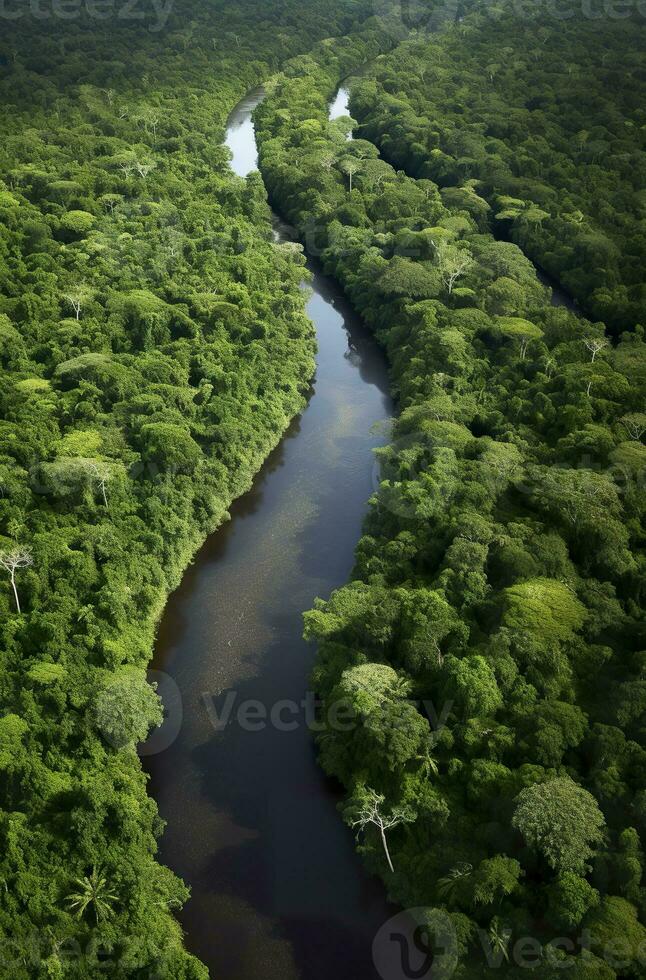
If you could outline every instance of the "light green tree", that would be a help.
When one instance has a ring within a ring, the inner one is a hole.
[[[582,874],[586,869],[587,862],[603,838],[605,820],[594,797],[566,775],[526,787],[517,797],[512,824],[521,833],[528,845],[536,850],[554,870],[560,872],[571,871]]]

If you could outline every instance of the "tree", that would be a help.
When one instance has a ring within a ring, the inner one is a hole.
[[[13,713],[8,713],[0,717],[0,771],[9,772],[21,768],[26,757],[24,742],[25,737],[29,729],[28,723],[21,717]]]
[[[474,261],[470,253],[466,250],[442,241],[436,248],[436,258],[442,282],[450,297],[457,279],[466,274],[474,266]]]
[[[146,739],[151,728],[162,724],[163,712],[160,699],[156,693],[156,689],[133,669],[124,669],[107,683],[97,695],[95,705],[95,715],[97,726],[106,740],[119,749],[134,745]]]
[[[541,227],[542,222],[550,217],[549,213],[540,208],[532,201],[525,201],[503,196],[498,199],[498,204],[503,207],[495,216],[497,220],[510,220],[521,232],[525,232],[534,225]]]
[[[557,644],[567,642],[577,630],[581,628],[585,620],[586,610],[573,591],[565,584],[556,580],[544,578],[534,578],[509,587],[503,591],[503,625],[508,629],[521,633],[528,633],[548,644]]]
[[[437,295],[441,289],[437,270],[427,263],[415,262],[400,256],[396,256],[386,264],[384,270],[378,278],[378,285],[381,292],[387,296],[399,296],[427,298]]]
[[[69,234],[65,237],[82,238],[89,232],[96,222],[95,216],[89,212],[78,210],[72,210],[63,215],[60,220],[60,227]]]
[[[202,454],[200,448],[193,439],[189,431],[181,426],[173,423],[159,422],[151,422],[144,425],[141,431],[145,455],[148,460],[172,471],[183,472],[193,472],[202,458]]]
[[[628,827],[621,834],[619,840],[619,853],[616,859],[617,875],[622,893],[627,899],[637,905],[640,903],[641,890],[641,882],[643,874],[644,858],[642,851],[638,832],[632,827]]]
[[[436,663],[441,666],[444,660],[443,642],[450,641],[457,638],[466,639],[467,631],[442,591],[416,589],[408,592],[402,598],[400,641],[400,647],[406,666],[414,675]]]
[[[112,917],[114,913],[112,906],[117,899],[117,895],[110,890],[108,881],[100,869],[94,866],[90,874],[74,880],[78,890],[71,892],[66,898],[66,902],[77,918],[81,918],[87,910],[91,908],[94,914],[96,925]]]
[[[521,360],[525,359],[528,346],[531,340],[540,340],[543,336],[543,330],[535,324],[521,317],[500,317],[497,322],[503,336],[510,338],[519,340],[520,344],[520,352]]]
[[[527,305],[527,294],[523,285],[515,280],[505,276],[501,276],[488,285],[485,291],[486,303],[486,311],[494,315],[512,316],[523,311]]]
[[[498,917],[494,917],[491,921],[489,929],[489,939],[492,953],[504,957],[505,961],[509,963],[509,957],[508,948],[512,933],[511,929],[503,925]]]
[[[646,927],[639,921],[638,912],[634,905],[620,897],[611,895],[604,897],[601,901],[588,915],[584,921],[584,925],[591,935],[593,948],[598,948],[599,955],[612,948],[621,938],[622,954],[623,959],[623,950],[627,951],[626,959],[630,961],[621,972],[621,976],[643,977],[643,966],[641,969],[639,952],[646,948]]]
[[[569,930],[576,928],[590,909],[597,906],[599,902],[599,894],[584,878],[572,871],[564,871],[548,888],[550,916],[557,928],[565,928]]]
[[[456,899],[465,883],[472,876],[473,870],[472,864],[466,862],[462,862],[451,868],[446,875],[438,879],[437,884],[437,890],[439,895],[447,901],[452,902]]]
[[[352,193],[352,181],[353,175],[357,173],[362,169],[362,163],[353,157],[347,157],[342,160],[340,165],[342,170],[349,176],[349,193]]]
[[[116,193],[108,193],[101,196],[100,200],[104,207],[112,214],[114,213],[115,209],[123,200],[123,196]]]
[[[640,441],[646,430],[646,414],[642,413],[632,413],[624,416],[619,420],[631,440]]]
[[[588,859],[593,855],[596,846],[603,838],[605,820],[594,797],[587,791],[578,785],[568,776],[562,776],[526,787],[516,798],[512,825],[521,833],[528,845],[538,851],[552,868],[559,872],[572,871],[579,874],[585,872]]]
[[[326,703],[327,734],[321,744],[321,759],[326,769],[348,783],[353,779],[353,759],[361,758],[366,780],[379,785],[399,775],[410,765],[432,768],[432,761],[427,761],[431,733],[428,721],[412,702],[408,700],[409,683],[386,664],[364,663],[344,670],[339,682],[333,688]],[[351,714],[344,736],[336,722],[338,707]],[[308,636],[314,636],[312,614],[308,616]],[[319,619],[317,632],[320,637],[326,624]]]
[[[148,161],[148,162],[136,160],[134,163],[134,168],[142,179],[146,179],[149,174],[155,169],[157,165],[155,161]]]
[[[141,112],[138,118],[147,132],[152,128],[153,138],[156,141],[157,131],[157,127],[161,120],[161,115],[159,111],[152,107],[148,107]]]
[[[79,284],[71,287],[65,294],[63,298],[72,308],[75,314],[76,320],[79,320],[82,310],[92,295],[91,290],[83,284]]]
[[[112,479],[112,473],[108,466],[104,464],[88,461],[87,468],[89,474],[102,494],[104,505],[107,511],[108,505],[107,494],[106,490],[108,482]]]
[[[446,677],[445,696],[453,700],[457,707],[461,708],[464,718],[493,715],[502,704],[502,699],[493,670],[485,658],[478,655],[470,655],[460,659],[452,656],[447,658],[445,662]]]
[[[606,338],[598,337],[589,337],[584,339],[584,343],[586,347],[591,353],[591,362],[593,363],[597,354],[603,349],[608,346],[609,342]]]
[[[388,814],[384,809],[385,797],[369,787],[360,787],[346,805],[345,810],[345,817],[351,827],[358,828],[357,833],[364,832],[368,826],[373,826],[378,829],[381,841],[390,871],[394,873],[394,869],[389,850],[386,835],[386,831],[400,824],[413,822],[416,818],[416,812],[409,806],[394,806]]]
[[[31,549],[24,547],[18,547],[8,551],[0,551],[0,564],[10,575],[11,584],[13,589],[17,611],[21,613],[20,603],[15,578],[16,572],[20,569],[33,566],[33,559]]]
[[[504,855],[497,855],[492,858],[483,860],[478,867],[473,877],[473,904],[491,905],[495,901],[512,894],[518,886],[519,879],[523,873],[519,862]]]

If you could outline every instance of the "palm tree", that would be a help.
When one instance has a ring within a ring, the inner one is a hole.
[[[428,779],[432,773],[433,776],[439,776],[439,768],[436,761],[427,749],[425,753],[415,757],[415,760],[420,762],[420,772]]]
[[[461,881],[472,873],[473,867],[470,863],[461,863],[450,869],[449,874],[437,880],[437,889],[439,894],[444,898],[450,901],[454,898],[457,889]]]
[[[74,880],[80,890],[70,893],[65,900],[78,919],[82,917],[88,908],[92,906],[97,926],[100,921],[111,918],[114,913],[111,905],[118,898],[110,889],[107,879],[103,874],[100,868],[94,866],[90,875]]]
[[[498,918],[493,918],[490,924],[489,936],[492,952],[502,955],[507,963],[509,961],[508,947],[511,936],[511,930],[503,926]]]

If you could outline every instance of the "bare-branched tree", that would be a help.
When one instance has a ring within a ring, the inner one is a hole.
[[[384,810],[385,797],[369,787],[364,794],[356,807],[352,810],[349,820],[350,826],[358,829],[358,833],[364,831],[370,825],[375,826],[379,831],[382,843],[390,871],[394,873],[394,869],[387,842],[386,831],[400,824],[413,821],[416,815],[408,806],[394,806],[388,814]]]
[[[112,473],[107,465],[90,461],[87,465],[87,469],[93,482],[100,491],[102,495],[105,508],[108,509],[107,490],[107,485],[112,477]]]
[[[474,261],[469,252],[447,243],[442,243],[437,246],[436,255],[442,281],[450,297],[457,279],[466,274],[473,265]]]
[[[352,193],[352,183],[353,175],[359,172],[362,168],[361,162],[355,158],[351,157],[348,157],[341,162],[341,169],[349,176],[349,193]]]
[[[91,295],[90,290],[83,284],[78,284],[73,286],[65,293],[63,298],[74,311],[76,320],[79,320],[84,306]]]
[[[608,346],[609,342],[606,338],[598,337],[591,337],[583,339],[586,347],[591,353],[591,362],[594,362],[596,355],[603,349]]]
[[[24,547],[17,547],[9,551],[0,551],[0,566],[6,570],[9,574],[14,594],[17,611],[21,614],[21,608],[16,583],[16,572],[20,569],[33,566],[33,559],[31,549]]]

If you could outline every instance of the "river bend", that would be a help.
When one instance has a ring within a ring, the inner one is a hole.
[[[374,980],[371,946],[374,935],[392,912],[385,902],[382,883],[368,875],[354,849],[353,839],[337,812],[338,788],[326,779],[316,763],[313,737],[305,722],[307,690],[314,652],[302,639],[302,613],[317,595],[325,596],[348,579],[373,483],[373,448],[386,438],[384,427],[374,426],[392,415],[385,358],[336,285],[313,266],[308,313],[315,326],[318,345],[317,368],[308,405],[261,470],[252,490],[231,506],[232,520],[209,538],[168,603],[159,630],[152,675],[160,684],[168,719],[143,752],[152,794],[167,825],[159,857],[191,886],[192,896],[180,915],[188,948],[203,960],[216,980]],[[251,114],[265,93],[253,90],[230,114],[226,141],[232,153],[232,168],[243,178],[257,166],[257,151]],[[238,708],[251,700],[277,721],[251,723],[241,724]],[[333,115],[347,114],[347,93],[344,89],[334,102]],[[287,234],[276,219],[277,239]]]

